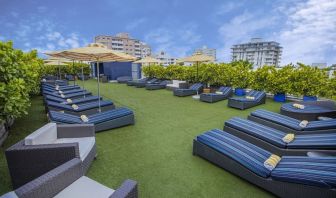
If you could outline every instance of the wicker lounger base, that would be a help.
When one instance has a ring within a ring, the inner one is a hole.
[[[65,110],[53,107],[47,107],[46,105],[46,112],[48,112],[48,110],[57,111],[64,111],[64,113],[80,116],[81,115],[90,115],[95,114],[99,112],[98,110],[98,106],[97,108],[94,108],[83,111],[77,112],[79,111],[73,111]],[[114,105],[109,105],[101,107],[101,111],[103,112],[104,111],[115,109],[115,105],[113,104]]]
[[[225,100],[232,96],[232,92],[231,94],[223,95],[213,95],[201,94],[200,97],[200,101],[211,103],[217,102],[220,101]]]
[[[95,124],[95,131],[98,132],[99,132],[115,128],[117,128],[128,125],[133,125],[135,123],[134,114],[130,114],[130,115],[125,116],[115,119],[111,120],[101,123]]]
[[[324,155],[336,156],[336,150],[313,149],[289,149],[277,147],[277,146],[258,138],[241,131],[238,130],[228,126],[224,126],[224,131],[225,131],[248,142],[253,144],[266,150],[267,150],[272,153],[281,156],[307,156],[308,151],[309,152],[313,152],[320,153]]]
[[[263,119],[260,118],[252,115],[249,115],[248,118],[250,120],[269,127],[274,128],[281,131],[285,131],[286,133],[303,134],[313,134],[330,133],[335,133],[336,131],[336,129],[317,130],[311,131],[301,131],[293,129],[290,128],[273,122]]]
[[[335,112],[319,113],[311,113],[295,112],[286,110],[281,108],[280,111],[281,114],[284,115],[300,120],[306,120],[311,121],[318,120],[318,117],[329,117],[334,118],[336,117],[336,113]]]
[[[265,104],[266,100],[266,97],[264,97],[264,98],[257,102],[247,102],[239,101],[231,99],[229,99],[228,104],[229,107],[237,108],[238,109],[243,110],[254,107],[255,106],[262,105],[260,104]]]
[[[155,90],[164,89],[167,87],[164,85],[153,85],[155,86],[152,85],[150,86],[146,86],[146,90]]]
[[[174,90],[174,96],[183,97],[194,95],[198,94],[197,93],[197,91],[191,90],[186,91],[182,91]]]
[[[259,176],[247,169],[239,163],[223,154],[200,142],[194,139],[193,144],[193,155],[197,155],[226,170],[241,178],[242,178],[280,197],[293,198],[301,197],[310,198],[323,197],[327,198],[336,197],[336,189],[326,189],[313,186],[304,185],[300,184],[283,182],[279,181],[272,180],[271,178],[264,178]]]

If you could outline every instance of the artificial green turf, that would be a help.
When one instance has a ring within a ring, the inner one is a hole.
[[[251,111],[262,108],[278,112],[281,104],[269,100],[263,105],[243,111],[227,107],[227,101],[223,101],[212,104],[205,103],[194,100],[190,97],[181,98],[173,96],[172,92],[166,90],[148,91],[142,88],[135,88],[120,84],[104,83],[100,85],[103,98],[113,100],[117,107],[124,106],[131,108],[135,113],[136,121],[135,125],[97,133],[96,138],[98,150],[98,157],[91,166],[88,173],[89,177],[109,187],[116,188],[121,184],[124,179],[130,178],[139,182],[140,197],[246,197],[271,197],[272,195],[251,184],[200,158],[192,155],[192,140],[199,134],[207,130],[215,128],[223,129],[224,121],[234,116],[246,117]],[[33,104],[29,115],[17,121],[6,144],[5,148],[39,127],[46,121],[40,96],[33,99]],[[2,149],[0,156],[0,163],[1,169],[0,194],[10,190],[10,181]],[[97,86],[95,80],[85,81],[85,88],[96,94]]]

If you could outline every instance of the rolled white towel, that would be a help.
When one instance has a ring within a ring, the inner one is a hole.
[[[214,93],[222,95],[223,93],[224,92],[217,91]]]
[[[252,96],[246,96],[245,98],[249,100],[254,100],[256,98]]]
[[[68,99],[66,99],[67,104],[68,103],[72,103],[72,101],[69,97]]]
[[[63,94],[59,95],[63,98],[65,98],[65,95]]]
[[[306,120],[302,120],[299,125],[300,127],[305,128],[308,124],[309,122]]]
[[[83,122],[88,122],[89,120],[87,116],[85,115],[81,115],[80,117]]]
[[[75,110],[77,110],[79,108],[76,104],[72,104],[72,108]]]
[[[265,167],[269,170],[272,171],[277,165],[280,161],[281,159],[282,158],[274,154],[272,154],[266,161],[265,159],[264,166]]]

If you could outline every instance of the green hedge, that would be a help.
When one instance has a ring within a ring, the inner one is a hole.
[[[336,97],[336,82],[335,77],[331,78],[328,78],[328,71],[325,69],[321,69],[299,63],[296,65],[289,64],[281,68],[276,68],[273,66],[267,66],[261,67],[255,70],[252,70],[252,65],[246,61],[235,61],[237,62],[225,63],[204,63],[198,65],[198,80],[196,80],[196,65],[190,66],[171,65],[167,67],[157,65],[147,66],[143,67],[143,71],[146,76],[172,80],[172,79],[185,80],[192,83],[198,81],[199,81],[212,86],[219,86],[223,85],[228,86],[232,86],[236,88],[250,88],[258,90],[263,90],[274,94],[279,93],[293,94],[299,96],[305,95],[312,96],[322,96],[332,98]]]
[[[65,74],[69,74],[73,75],[76,74],[81,74],[82,70],[82,66],[84,75],[90,75],[91,69],[90,65],[88,64],[75,62],[74,64],[69,62],[67,65],[57,66],[59,65],[44,65],[43,68],[42,74],[45,75],[50,75],[59,76],[59,72],[63,77]]]
[[[0,120],[6,120],[9,118],[17,118],[24,114],[27,114],[27,110],[30,105],[30,96],[33,95],[38,94],[40,89],[40,82],[42,71],[43,61],[39,59],[35,50],[25,53],[20,50],[14,49],[12,42],[0,42],[0,113]]]

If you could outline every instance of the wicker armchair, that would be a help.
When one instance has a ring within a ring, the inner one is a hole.
[[[60,165],[17,189],[2,196],[0,198],[22,198],[20,197],[29,198],[49,198],[53,197],[57,198],[62,197],[90,197],[123,198],[137,198],[138,196],[137,182],[130,180],[125,180],[122,184],[118,189],[114,190],[103,185],[85,176],[82,167],[82,162],[78,158],[74,158]]]
[[[58,125],[54,123],[48,123],[28,136],[23,140],[22,140],[8,148],[5,152],[9,170],[11,176],[13,187],[17,188],[25,184],[49,171],[66,162],[74,158],[77,158],[81,160],[84,172],[86,172],[96,155],[95,132],[94,126],[86,124]]]

